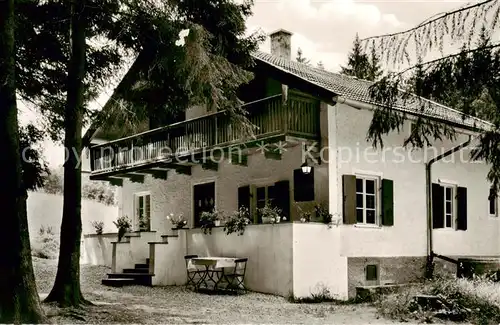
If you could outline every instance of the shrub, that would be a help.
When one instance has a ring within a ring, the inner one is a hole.
[[[102,221],[92,221],[91,223],[95,230],[97,235],[102,235],[103,233],[104,222]]]
[[[389,318],[403,321],[416,320],[427,322],[431,321],[436,313],[416,305],[414,298],[417,295],[427,295],[436,296],[446,303],[448,309],[453,311],[463,312],[470,322],[478,324],[487,324],[491,322],[500,323],[500,284],[494,282],[485,278],[477,278],[473,280],[450,278],[437,278],[418,287],[409,287],[401,292],[381,297],[375,304],[379,313],[383,316]]]
[[[42,225],[39,230],[37,239],[32,243],[32,256],[44,259],[53,259],[57,258],[59,249],[59,239],[50,226],[46,228]]]

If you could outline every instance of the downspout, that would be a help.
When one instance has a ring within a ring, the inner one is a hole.
[[[426,164],[426,196],[427,218],[427,252],[426,275],[427,280],[433,277],[433,260],[434,256],[433,245],[433,240],[432,231],[433,227],[432,204],[432,183],[431,168],[434,163],[461,150],[466,147],[470,144],[472,139],[471,135],[469,135],[469,139],[465,142],[457,146],[452,148],[444,153],[433,158],[428,162]]]
[[[433,256],[434,258],[432,231],[433,227],[432,214],[432,189],[431,166],[436,162],[461,150],[469,145],[472,140],[472,136],[469,134],[469,139],[465,142],[453,148],[442,154],[435,157],[426,163],[426,197],[427,219],[427,252],[426,275],[427,278],[431,278],[433,274]],[[333,102],[343,104],[359,109],[373,109],[374,105],[350,99],[340,96],[333,96]]]

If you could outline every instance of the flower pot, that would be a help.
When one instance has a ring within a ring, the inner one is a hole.
[[[277,217],[276,219],[276,223],[280,223],[281,219],[281,217]]]
[[[219,227],[221,223],[221,221],[220,220],[216,220],[214,223],[215,225],[215,227]]]

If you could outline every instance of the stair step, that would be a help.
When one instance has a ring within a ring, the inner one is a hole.
[[[135,268],[131,269],[131,268],[129,269],[125,269],[124,268],[123,273],[142,273],[149,274],[149,268]]]
[[[106,279],[102,279],[101,283],[104,285],[114,287],[121,287],[125,285],[134,285],[136,284],[136,280],[133,278],[108,278]]]
[[[152,284],[152,274],[144,273],[108,273],[108,278],[113,279],[117,279],[130,278],[134,279],[134,283],[140,285],[144,285],[151,286]]]
[[[134,266],[136,269],[149,268],[149,264],[135,264],[135,266]]]

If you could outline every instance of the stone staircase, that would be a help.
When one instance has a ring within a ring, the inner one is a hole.
[[[127,285],[137,285],[152,286],[152,277],[154,274],[149,274],[149,258],[147,258],[145,264],[135,264],[135,268],[124,269],[122,273],[108,273],[108,278],[102,280],[102,284],[108,286],[117,287],[121,287]]]

